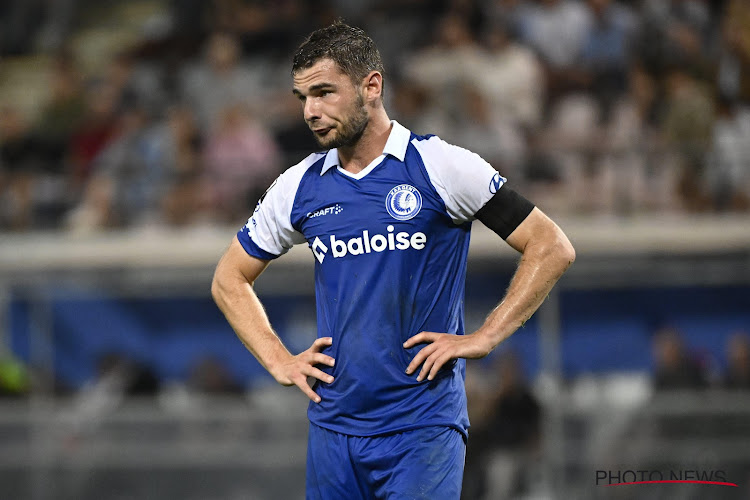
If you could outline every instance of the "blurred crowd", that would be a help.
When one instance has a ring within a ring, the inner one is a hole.
[[[730,390],[750,390],[750,335],[743,331],[737,331],[728,337],[725,347],[725,359],[723,363],[705,352],[690,349],[686,344],[679,330],[672,327],[663,327],[656,332],[653,339],[654,387],[659,391],[722,388]]]
[[[474,364],[467,364],[467,391],[472,438],[468,442],[463,499],[533,498],[533,486],[539,483],[542,458],[545,451],[543,445],[544,419],[548,417],[550,409],[540,397],[531,380],[526,376],[522,360],[513,349],[504,349],[492,357],[484,370]],[[649,402],[664,394],[684,394],[676,391],[697,391],[696,394],[707,394],[699,391],[723,391],[741,397],[750,390],[750,333],[739,329],[728,335],[722,347],[723,355],[719,357],[686,341],[684,333],[674,326],[661,326],[654,331],[652,337],[652,365]],[[694,422],[682,413],[657,419],[659,433],[683,439],[695,435],[697,430],[720,429],[715,420],[709,423],[699,418]],[[575,383],[566,379],[566,385],[571,389]]]
[[[240,224],[272,179],[316,147],[290,89],[290,55],[308,32],[339,18],[365,28],[378,43],[386,64],[386,103],[391,116],[418,133],[433,133],[482,155],[536,203],[551,213],[748,212],[750,201],[750,4],[741,0],[401,0],[369,1],[160,0],[168,13],[157,29],[144,29],[142,39],[117,51],[102,65],[84,70],[70,40],[76,35],[76,17],[96,2],[85,0],[48,1],[2,1],[0,11],[0,73],[3,61],[45,52],[49,60],[47,94],[32,114],[0,99],[0,230],[58,229],[77,232],[144,225]]]

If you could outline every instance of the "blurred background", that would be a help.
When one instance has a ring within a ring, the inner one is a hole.
[[[465,499],[749,498],[750,487],[750,3],[743,0],[317,0],[0,0],[0,499],[302,499],[306,438],[305,396],[276,385],[234,335],[208,295],[215,263],[272,179],[316,148],[291,91],[291,54],[307,33],[340,17],[367,30],[379,46],[386,64],[386,103],[390,116],[419,134],[432,133],[480,154],[567,231],[579,257],[533,319],[485,360],[468,362],[467,385],[472,423],[464,487]],[[316,336],[311,257],[300,246],[270,267],[256,285],[273,324],[292,351],[304,350]],[[467,331],[477,327],[503,294],[518,259],[495,235],[475,224],[465,299]],[[600,486],[596,471],[724,472],[709,479],[737,483],[738,488],[702,485]]]

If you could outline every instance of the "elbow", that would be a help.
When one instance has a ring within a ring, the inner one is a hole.
[[[215,303],[219,304],[221,299],[222,291],[221,289],[222,287],[218,278],[215,275],[211,284],[211,290],[210,288],[212,298]]]
[[[562,269],[563,272],[569,268],[572,265],[576,258],[576,251],[569,239],[561,232],[560,233],[554,246],[554,254],[559,265]]]
[[[211,285],[211,295],[213,300],[219,307],[221,309],[223,304],[227,301],[225,299],[226,295],[227,287],[219,272],[218,273],[218,269],[213,278]]]
[[[241,294],[244,287],[248,286],[252,289],[254,283],[250,281],[243,275],[235,269],[225,266],[220,263],[215,272],[212,280],[210,290],[212,298],[217,305],[222,311],[234,303],[239,293]]]
[[[576,251],[572,244],[567,237],[558,227],[553,232],[549,233],[547,237],[543,239],[538,251],[540,258],[544,260],[551,269],[555,269],[561,275],[572,265],[576,258]]]

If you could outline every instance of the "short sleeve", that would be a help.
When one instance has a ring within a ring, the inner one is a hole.
[[[476,213],[493,197],[506,181],[492,166],[477,154],[463,148],[450,144],[435,136],[425,139],[411,141],[421,156],[431,182],[445,204],[447,212],[457,224],[474,220]]]
[[[302,176],[316,159],[316,155],[312,155],[283,173],[273,182],[260,199],[247,223],[237,233],[238,240],[248,254],[266,260],[274,259],[287,252],[294,245],[305,241],[304,236],[293,227],[291,220],[291,213]]]

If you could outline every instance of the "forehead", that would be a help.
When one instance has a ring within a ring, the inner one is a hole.
[[[350,79],[332,59],[321,59],[308,68],[302,68],[293,74],[294,89],[302,90],[317,84],[326,83],[339,84]]]

